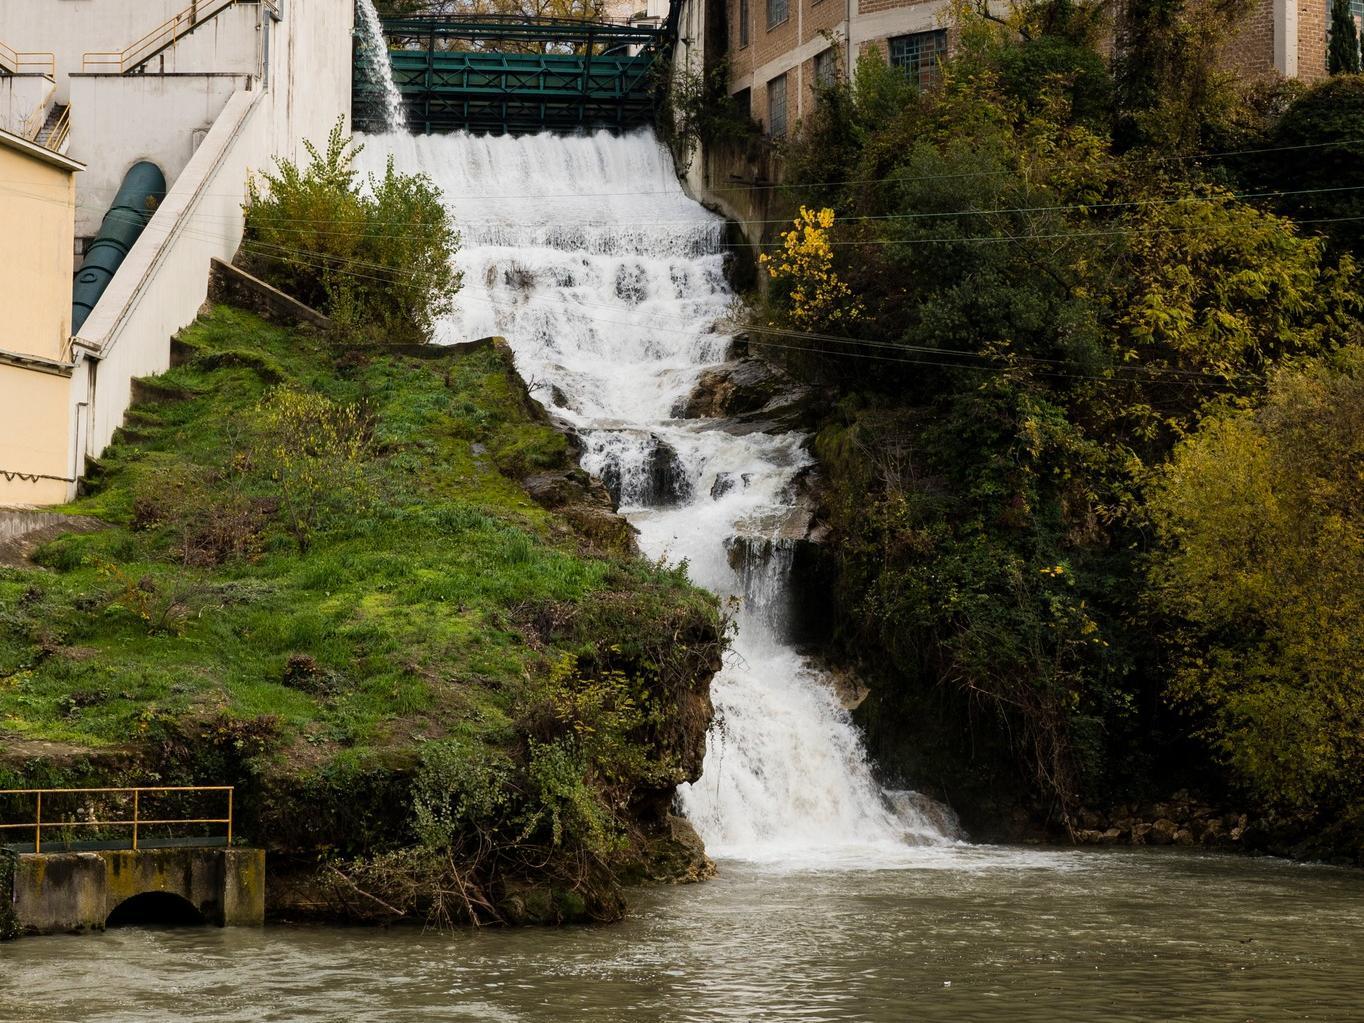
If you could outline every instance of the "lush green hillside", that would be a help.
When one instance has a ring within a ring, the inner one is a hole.
[[[614,878],[663,827],[672,786],[697,772],[722,632],[714,599],[635,554],[629,529],[574,462],[569,442],[529,398],[500,341],[443,349],[336,352],[323,337],[276,328],[240,311],[217,306],[182,334],[183,364],[150,382],[71,513],[99,518],[109,528],[55,538],[37,552],[33,568],[0,569],[0,784],[194,782],[239,784],[243,835],[285,854],[381,857],[344,868],[377,890],[412,881],[402,908],[428,912],[432,878],[457,876],[468,900],[448,916],[551,918],[617,912]],[[560,903],[510,904],[508,892],[526,882],[559,891]]]

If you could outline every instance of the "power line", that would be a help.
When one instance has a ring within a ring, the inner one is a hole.
[[[981,352],[882,341],[765,325],[738,322],[735,328],[759,333],[794,337],[840,344],[889,349],[898,352],[910,351],[934,355],[956,355],[961,357],[982,359],[992,357]],[[1222,375],[1193,370],[1184,370],[1173,367],[1153,367],[1134,365],[1119,368],[1123,370],[1138,370],[1206,380],[1220,381],[1226,379]],[[319,264],[307,264],[317,268],[329,268],[335,263],[375,270],[389,274],[403,273],[396,269],[373,261],[339,258],[321,257],[332,261]],[[265,243],[249,242],[253,250],[268,256],[272,253],[283,254],[283,258],[293,258],[293,250]],[[1069,365],[1068,360],[1022,355],[1015,355],[1018,359],[1031,363]],[[570,308],[613,311],[615,307],[574,301]],[[387,279],[373,274],[372,279],[379,280]],[[282,258],[279,254],[269,258]]]
[[[799,189],[835,185],[890,183],[901,184],[923,181],[961,179],[1015,173],[1010,169],[942,174],[855,179],[835,179],[817,182],[749,184],[709,187],[708,191],[750,191],[772,189]],[[680,185],[656,190],[631,190],[612,192],[515,193],[477,195],[479,199],[568,198],[580,199],[639,196],[673,195],[687,199],[691,199]],[[1267,147],[1169,156],[1165,159],[1184,161],[1358,145],[1364,144],[1364,137],[1285,146]],[[88,190],[87,194],[115,194],[116,186],[105,189]],[[371,175],[380,176],[380,172],[356,169],[356,176],[367,177]],[[238,193],[205,193],[200,195],[232,198]],[[377,137],[355,133],[362,141]],[[409,136],[414,139],[432,137],[446,138],[452,136]],[[51,185],[54,190],[63,190],[66,185]],[[421,170],[410,172],[399,169],[401,173],[426,173]]]
[[[1364,191],[1364,184],[1300,189],[1286,189],[1251,192],[1226,192],[1204,196],[1195,195],[1095,203],[1062,204],[1041,206],[836,216],[835,223],[878,221],[897,221],[1075,211],[1083,212],[1179,205],[1187,203],[1217,203],[1279,197]],[[277,218],[274,222],[293,225],[354,224],[358,231],[317,231],[318,234],[356,234],[387,239],[407,237],[418,232],[414,229],[400,234],[375,235],[363,230],[362,224],[403,225],[406,221],[350,221],[339,218]],[[720,221],[693,218],[685,220],[614,221],[599,225],[584,221],[573,226],[613,228],[628,227],[638,228],[653,227],[719,225]],[[456,231],[472,228],[528,228],[553,226],[538,221],[472,220],[452,217]],[[753,225],[796,224],[793,218],[747,221]],[[237,219],[233,214],[190,214],[203,219]]]
[[[1035,372],[1036,376],[1114,384],[1140,382],[1139,378],[1121,375],[1123,370],[1141,368],[1144,372],[1165,374],[1176,379],[1148,378],[1151,383],[1195,384],[1194,375],[1218,383],[1228,383],[1236,377],[1149,366],[1116,367],[1110,375],[1084,374],[1072,372],[1050,371]],[[761,344],[771,347],[837,357],[870,359],[907,365],[986,371],[1005,373],[1024,368],[1016,365],[990,366],[873,354],[869,352],[835,351],[762,340]],[[901,346],[893,343],[808,333],[810,339],[836,342],[844,345],[934,354],[958,354],[964,357],[983,359],[990,358],[988,354],[914,346]],[[392,276],[412,276],[398,270],[391,270],[387,277],[340,269],[323,264],[294,260],[315,269],[330,270],[342,276],[391,284]],[[758,325],[740,324],[742,328],[761,333],[775,333],[785,336],[806,337],[807,332],[776,330]],[[639,329],[641,324],[611,320],[589,315],[588,319],[596,323]],[[689,334],[693,331],[651,324],[646,329],[673,333]],[[498,307],[495,299],[465,294],[462,298]],[[1046,360],[1025,356],[1018,357],[1026,361],[1064,365],[1064,360]],[[585,308],[581,304],[569,308]]]

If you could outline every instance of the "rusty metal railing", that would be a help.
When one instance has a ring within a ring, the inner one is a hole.
[[[44,74],[51,78],[55,78],[55,54],[51,52],[29,51],[18,51],[0,41],[0,71],[12,74],[22,74],[35,73]]]
[[[83,55],[82,70],[86,72],[124,74],[153,58],[204,23],[231,7],[255,0],[193,0],[188,6],[121,51],[90,51]]]
[[[0,789],[0,796],[34,796],[34,816],[32,820],[15,823],[0,823],[0,831],[33,831],[35,853],[42,853],[42,830],[90,827],[131,827],[131,849],[138,850],[140,829],[147,827],[199,824],[226,824],[226,845],[232,844],[234,786],[157,786],[150,787],[90,788]],[[132,819],[89,820],[79,819],[43,820],[43,796],[82,795],[132,795]],[[211,817],[161,817],[145,818],[141,816],[142,794],[170,792],[185,793],[226,793],[226,816],[221,818]]]
[[[62,111],[57,121],[53,126],[51,131],[44,142],[45,147],[55,152],[59,152],[69,137],[70,131],[70,105],[68,104]]]

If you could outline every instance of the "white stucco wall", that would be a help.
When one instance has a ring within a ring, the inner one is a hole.
[[[238,74],[178,75],[73,75],[70,84],[73,114],[79,110],[78,130],[73,130],[67,155],[88,165],[79,181],[76,235],[83,237],[94,235],[128,169],[139,160],[148,160],[160,167],[168,183],[175,181],[190,161],[196,145],[203,140],[233,93],[249,88],[250,76]]]
[[[68,101],[68,75],[83,71],[83,56],[90,51],[121,51],[189,6],[189,0],[3,0],[0,4],[0,40],[20,51],[49,51],[55,54],[59,102]],[[243,3],[228,9],[184,38],[152,63],[148,71],[203,72],[253,71],[257,65],[258,27],[262,9],[259,4]]]
[[[0,76],[0,128],[28,137],[28,128],[37,126],[46,110],[50,99],[55,91],[55,84],[45,76],[37,75]]]
[[[174,184],[75,339],[75,347],[84,354],[98,357],[89,397],[92,413],[86,445],[88,454],[97,455],[107,445],[128,407],[132,378],[162,372],[169,367],[169,338],[193,318],[206,295],[209,258],[231,258],[241,236],[240,204],[248,171],[264,152],[270,106],[263,92],[240,91],[233,95],[187,167]]]
[[[97,456],[109,442],[128,408],[132,379],[166,370],[171,336],[194,319],[206,296],[209,259],[232,259],[243,229],[241,206],[249,173],[269,166],[276,155],[301,159],[305,138],[321,144],[337,118],[350,116],[352,0],[288,0],[283,21],[272,26],[268,77],[231,94],[202,142],[171,185],[168,194],[79,333],[75,347],[80,360],[72,383],[72,403],[88,402],[88,427],[81,442],[87,455]],[[176,107],[184,101],[172,88],[166,102]],[[125,166],[107,176],[120,179]]]

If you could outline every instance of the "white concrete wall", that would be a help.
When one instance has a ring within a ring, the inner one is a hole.
[[[30,138],[30,129],[40,125],[55,91],[55,83],[43,75],[18,75],[14,76],[0,76],[0,128]]]
[[[121,51],[190,5],[190,0],[0,0],[0,40],[20,51],[49,51],[55,54],[59,102],[68,100],[68,75],[82,71],[83,56],[90,51]],[[225,71],[253,72],[257,65],[260,4],[244,3],[233,6],[197,29],[151,63],[149,71],[182,72]]]
[[[288,0],[283,21],[272,26],[267,78],[231,95],[208,133],[171,186],[166,197],[74,341],[79,360],[72,385],[72,422],[79,422],[79,403],[88,403],[87,423],[75,432],[86,455],[97,456],[109,442],[128,408],[132,379],[166,370],[171,336],[194,319],[206,296],[210,258],[232,259],[243,229],[242,208],[249,173],[270,166],[275,155],[301,159],[305,138],[321,144],[338,116],[350,116],[352,0]]]
[[[250,76],[238,74],[176,75],[73,75],[70,84],[73,116],[78,116],[78,130],[73,130],[67,155],[88,165],[79,182],[76,236],[83,237],[94,235],[128,169],[139,160],[148,160],[160,167],[168,183],[178,178],[232,95],[251,86]],[[127,116],[128,111],[136,111],[136,117]]]
[[[85,448],[95,456],[107,445],[129,405],[131,381],[136,377],[158,373],[169,367],[169,337],[193,319],[206,294],[209,259],[214,257],[230,259],[242,235],[240,207],[248,171],[264,152],[270,106],[263,92],[240,91],[233,95],[191,161],[174,184],[75,339],[77,349],[98,358],[88,399],[93,411]]]

